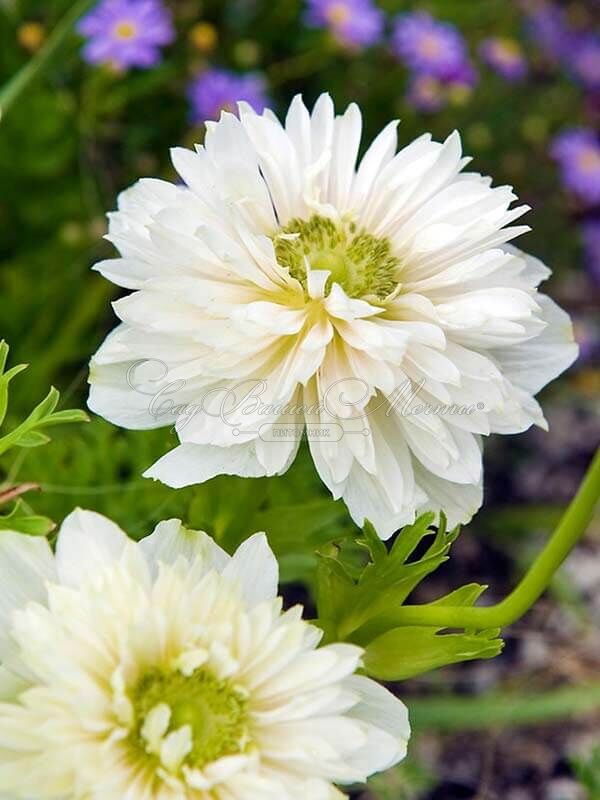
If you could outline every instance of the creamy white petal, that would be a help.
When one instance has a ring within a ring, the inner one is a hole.
[[[369,683],[352,686],[347,681],[360,664],[362,649],[345,643],[318,648],[321,632],[304,621],[299,606],[282,613],[282,600],[277,597],[277,563],[262,533],[249,538],[230,559],[202,533],[184,532],[178,520],[167,520],[139,544],[127,540],[119,529],[100,515],[80,511],[68,518],[60,535],[59,567],[55,570],[51,554],[47,590],[0,622],[0,632],[13,640],[12,664],[18,662],[28,674],[26,681],[3,666],[0,674],[0,794],[27,799],[87,797],[93,800],[171,800],[189,798],[300,800],[330,800],[343,798],[333,783],[362,780],[385,763],[395,763],[400,755],[398,701],[389,698],[393,708],[383,709]],[[81,560],[87,573],[72,578],[73,565]],[[26,548],[25,561],[38,562]]]
[[[257,457],[255,442],[251,441],[246,444],[232,445],[228,447],[221,447],[209,445],[182,444],[162,457],[144,473],[145,477],[157,479],[174,488],[178,488],[203,482],[219,474],[238,475],[245,477],[260,477],[266,475],[267,471]]]
[[[510,186],[493,186],[490,178],[468,171],[458,132],[437,143],[427,133],[397,151],[397,122],[386,125],[357,163],[362,125],[360,110],[353,104],[337,117],[331,97],[322,94],[311,111],[295,96],[283,125],[269,109],[260,114],[241,102],[239,120],[229,113],[207,125],[206,141],[194,151],[173,150],[173,162],[188,185],[179,188],[160,181],[142,181],[119,198],[119,210],[111,216],[109,236],[123,256],[97,265],[108,278],[135,291],[114,305],[125,326],[105,342],[91,363],[90,407],[112,421],[135,429],[175,423],[181,445],[145,473],[177,487],[204,481],[217,474],[260,476],[284,473],[296,454],[296,442],[272,442],[268,440],[278,422],[296,424],[284,411],[236,408],[229,421],[209,412],[197,399],[245,380],[265,382],[264,404],[284,403],[299,395],[325,398],[332,382],[363,383],[361,399],[355,390],[323,413],[308,409],[305,420],[342,433],[332,441],[310,443],[317,470],[335,497],[343,496],[355,521],[370,517],[384,536],[428,504],[436,509],[441,498],[467,519],[480,492],[481,470],[478,435],[521,432],[533,424],[546,424],[535,394],[575,358],[568,318],[536,291],[550,271],[538,260],[506,244],[529,228],[513,223],[527,211]],[[360,415],[377,394],[392,399],[408,380],[420,387],[420,399],[436,409],[396,424],[392,437],[359,439]],[[132,391],[126,376],[139,359],[158,360],[167,366],[160,378],[142,374],[141,391]],[[443,406],[476,406],[470,414],[445,413]],[[411,464],[422,466],[424,480],[415,482]],[[169,415],[177,400],[183,411]],[[159,393],[159,415],[152,397]]]
[[[493,356],[511,381],[533,395],[537,394],[543,387],[570,366],[577,359],[579,348],[575,342],[571,320],[567,314],[552,300],[544,295],[538,295],[537,300],[541,307],[544,322],[546,326],[539,335],[513,348],[497,348],[492,351]]]
[[[95,512],[78,508],[65,518],[59,532],[56,548],[56,568],[61,582],[69,586],[77,586],[121,558],[129,541],[127,536],[118,525],[102,515]]]
[[[199,557],[205,566],[206,570],[215,569],[221,573],[230,561],[229,556],[209,535],[202,531],[191,530],[185,527],[180,520],[172,519],[158,523],[151,535],[141,540],[140,547],[147,558],[151,567],[155,567],[158,562],[172,564],[181,558],[190,563]]]
[[[24,607],[29,601],[43,602],[46,598],[46,582],[55,578],[56,571],[49,545],[45,537],[34,537],[7,530],[0,531],[0,572],[2,579],[0,586],[0,659],[6,654],[9,642],[6,637],[6,631],[12,611]]]
[[[233,582],[238,582],[241,586],[245,601],[250,608],[261,602],[275,598],[277,594],[279,575],[278,563],[268,543],[265,533],[256,533],[241,544],[223,571],[223,576]]]

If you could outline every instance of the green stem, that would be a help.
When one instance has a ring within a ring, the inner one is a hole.
[[[78,0],[65,15],[48,38],[45,44],[33,58],[24,65],[18,73],[11,78],[5,86],[0,89],[0,118],[4,116],[11,106],[53,57],[64,41],[77,21],[93,4],[97,0]]]
[[[561,688],[539,694],[495,692],[474,698],[457,697],[415,698],[409,702],[412,723],[415,729],[449,732],[504,726],[522,726],[538,724],[558,719],[566,719],[600,712],[600,684],[595,684]]]
[[[499,604],[487,607],[459,607],[428,605],[403,606],[395,610],[395,621],[398,626],[418,626],[484,629],[501,628],[511,624],[524,615],[534,604],[547,588],[556,572],[586,530],[600,496],[600,448],[596,454],[576,495],[566,511],[549,541],[517,587]]]

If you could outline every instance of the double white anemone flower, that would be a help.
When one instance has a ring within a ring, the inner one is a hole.
[[[241,103],[239,120],[229,113],[207,126],[205,143],[194,152],[175,148],[172,160],[185,185],[145,179],[121,195],[108,237],[123,255],[95,267],[116,284],[135,291],[113,305],[123,323],[110,335],[92,360],[90,408],[110,420],[128,428],[151,428],[171,423],[164,410],[171,407],[181,443],[145,473],[175,487],[201,482],[220,473],[256,476],[284,473],[294,459],[299,441],[293,428],[310,424],[310,451],[321,478],[336,497],[342,496],[357,524],[369,517],[384,538],[425,509],[443,509],[452,524],[469,519],[482,503],[481,435],[519,432],[545,421],[534,395],[573,361],[577,353],[568,316],[536,288],[550,273],[539,261],[505,244],[528,228],[511,225],[528,207],[509,208],[516,198],[509,186],[492,188],[490,178],[467,172],[457,132],[440,144],[424,134],[398,152],[395,121],[378,135],[356,167],[361,135],[361,113],[354,103],[336,117],[330,96],[322,95],[310,115],[299,96],[293,100],[283,126],[269,110],[260,115]]]
[[[364,781],[369,774],[389,767],[404,757],[410,732],[405,706],[381,686],[355,673],[362,651],[351,645],[329,645],[316,650],[321,632],[301,619],[299,606],[282,613],[281,600],[276,597],[278,568],[263,533],[254,535],[231,558],[204,533],[185,530],[177,519],[160,523],[152,535],[136,545],[111,521],[93,512],[77,510],[63,522],[55,558],[45,540],[8,532],[0,534],[0,772],[0,797],[21,800],[332,800],[346,796],[333,785]]]

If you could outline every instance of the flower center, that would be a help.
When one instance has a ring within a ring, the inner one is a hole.
[[[327,11],[326,14],[332,25],[344,25],[350,18],[350,10],[346,4],[342,2],[338,2],[331,5]]]
[[[600,169],[600,154],[595,148],[588,147],[581,151],[579,160],[580,166],[583,171],[587,173],[591,173]]]
[[[115,27],[115,33],[117,37],[122,40],[129,40],[134,38],[137,32],[135,24],[129,21],[122,21],[117,23]]]
[[[434,33],[424,34],[419,44],[422,56],[434,58],[441,54],[442,48],[442,44],[437,36]]]
[[[354,222],[335,223],[332,219],[313,214],[308,220],[294,219],[274,236],[276,257],[280,265],[289,269],[290,274],[306,288],[307,270],[327,270],[331,273],[329,281],[338,283],[350,297],[373,297],[383,300],[397,288],[400,262],[392,253],[389,241],[359,230]]]
[[[148,672],[138,683],[131,694],[135,717],[134,729],[131,736],[134,745],[145,752],[159,757],[164,765],[175,771],[184,763],[190,767],[199,768],[222,757],[243,752],[249,740],[247,720],[247,700],[243,693],[226,681],[218,679],[209,671],[200,667],[189,676],[176,671],[168,672],[158,669]],[[164,743],[170,755],[177,746],[180,750],[176,763],[166,763]]]

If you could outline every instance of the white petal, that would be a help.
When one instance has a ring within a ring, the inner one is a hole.
[[[411,734],[408,711],[405,705],[388,690],[371,679],[358,675],[352,675],[343,683],[349,690],[357,693],[361,698],[358,704],[354,706],[350,712],[351,716],[383,730],[394,738],[397,743],[397,760],[402,759],[406,754],[407,743]]]
[[[267,475],[267,470],[257,458],[255,445],[253,441],[244,444],[221,447],[212,445],[184,444],[178,446],[162,457],[144,473],[144,477],[156,479],[175,489],[203,482],[220,474],[237,475],[245,477],[261,477]]]
[[[256,533],[240,545],[230,562],[223,571],[223,577],[240,583],[246,602],[252,607],[263,601],[272,599],[277,596],[279,573],[278,563],[268,543],[265,533]]]
[[[0,531],[0,659],[5,653],[8,642],[7,637],[10,616],[14,610],[22,608],[30,601],[45,603],[47,598],[46,581],[56,580],[55,565],[48,542],[45,538],[29,536],[11,531]]]
[[[182,558],[189,563],[200,557],[206,565],[206,570],[213,569],[221,572],[230,560],[229,556],[223,549],[219,547],[209,535],[202,531],[188,530],[177,518],[159,522],[151,535],[141,540],[139,546],[147,558],[151,567],[155,570],[158,563],[171,564]]]
[[[130,541],[122,529],[109,519],[98,513],[78,508],[66,517],[60,529],[56,549],[56,565],[60,582],[69,586],[78,586],[93,575],[121,558],[127,545]]]
[[[502,366],[507,376],[517,385],[535,395],[548,383],[560,374],[576,360],[579,349],[574,340],[573,329],[569,316],[552,300],[544,295],[537,295],[536,299],[542,308],[542,318],[548,324],[538,336],[520,344],[507,348],[496,348],[491,352]]]

